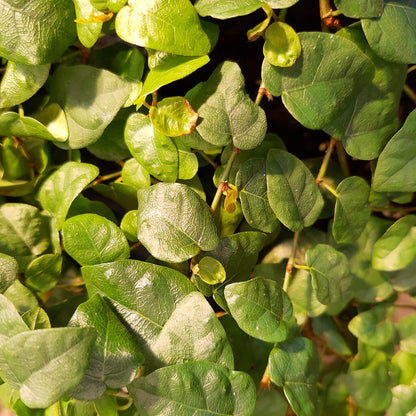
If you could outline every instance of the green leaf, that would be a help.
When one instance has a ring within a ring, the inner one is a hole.
[[[265,232],[272,232],[279,227],[279,222],[276,216],[270,206],[267,195],[266,163],[265,159],[259,159],[255,158],[248,160],[242,164],[236,176],[235,184],[239,191],[239,196],[243,213],[246,220],[252,227]]]
[[[128,210],[133,210],[137,209],[137,189],[130,185],[123,183],[113,182],[108,185],[101,183],[96,185],[92,187],[96,192],[115,202],[125,209]]]
[[[400,384],[411,384],[415,378],[416,372],[416,355],[407,352],[403,350],[399,350],[392,358],[392,363],[399,367],[401,371],[400,376],[400,381],[399,379]]]
[[[371,209],[369,205],[369,201],[370,187],[364,179],[356,176],[352,176],[343,180],[338,186],[336,190],[337,195],[334,218],[332,229],[333,235],[337,243],[347,243],[354,242],[362,233],[368,221],[371,214]]]
[[[83,214],[90,213],[94,213],[106,218],[114,223],[118,222],[112,210],[103,202],[89,199],[85,197],[81,194],[79,194],[72,203],[68,212],[67,217],[68,218]]]
[[[203,140],[216,146],[224,146],[231,143],[239,149],[247,150],[257,147],[262,141],[266,133],[267,125],[264,111],[253,103],[245,90],[244,78],[238,65],[227,60],[215,70],[207,81],[199,84],[187,93],[186,97],[200,117],[196,130]]]
[[[328,305],[333,305],[339,303],[344,303],[350,299],[352,295],[350,287],[353,279],[348,266],[348,260],[346,256],[329,245],[325,244],[317,244],[306,251],[306,265],[311,268],[310,272],[312,276],[312,283],[313,287],[316,292],[317,299],[322,303]]]
[[[121,229],[129,241],[136,242],[138,241],[137,236],[137,228],[138,224],[137,215],[137,210],[132,210],[128,212],[127,212],[122,219],[120,226]]]
[[[283,342],[279,344],[271,351],[269,359],[269,369],[272,382],[278,386],[282,387],[288,401],[297,416],[315,416],[318,412],[318,402],[317,381],[320,368],[320,358],[312,341],[306,338],[298,337]]]
[[[138,0],[130,0],[128,5],[122,8],[117,15],[115,25],[117,34],[125,41],[141,46],[180,55],[191,56],[199,56],[207,54],[211,50],[211,45],[208,37],[201,27],[197,13],[189,0],[178,0],[173,3],[167,0],[149,0],[145,2]]]
[[[18,263],[20,272],[25,271],[27,266],[33,259],[46,251],[49,246],[49,222],[47,217],[43,216],[37,208],[30,205],[18,203],[7,203],[0,206],[0,252],[7,255],[14,257]]]
[[[371,47],[379,56],[389,61],[404,63],[412,63],[416,61],[416,35],[414,31],[414,26],[416,23],[416,3],[412,0],[387,0],[383,2],[384,4],[384,9],[380,19],[364,19],[361,21],[364,32]],[[396,32],[398,27],[400,27],[400,33]]]
[[[212,257],[208,256],[204,256],[193,268],[193,273],[197,275],[206,283],[210,285],[214,285],[219,283],[223,283],[226,278],[226,273],[224,268],[220,262]]]
[[[102,27],[102,23],[79,23],[77,22],[76,26],[77,30],[78,38],[84,47],[91,48],[95,43],[98,39],[101,32]],[[79,19],[88,19],[90,15],[98,12],[98,9],[93,6],[90,0],[73,0],[75,8],[76,18]]]
[[[167,136],[175,137],[190,133],[195,127],[198,119],[198,115],[192,108],[188,101],[182,97],[169,97],[158,102],[156,107],[152,106],[149,112],[149,117],[154,127],[161,133]]]
[[[375,269],[389,271],[399,270],[405,268],[416,256],[416,215],[408,215],[396,221],[375,243],[373,251],[372,264]]]
[[[138,162],[133,158],[131,158],[124,163],[122,170],[122,177],[123,183],[133,186],[137,189],[140,189],[151,185],[151,179],[148,171]]]
[[[25,286],[18,280],[17,280],[4,292],[4,296],[12,302],[20,314],[22,315],[28,311],[39,306],[38,301],[36,297],[30,289]]]
[[[54,74],[49,84],[49,88],[52,102],[58,103],[65,112],[69,130],[69,139],[62,145],[75,149],[85,147],[96,142],[124,104],[130,94],[131,86],[129,82],[106,70],[98,69],[88,65],[70,66],[61,65]]]
[[[400,338],[400,349],[407,352],[412,354],[416,354],[416,314],[413,314],[406,316],[399,321],[396,325],[397,330]]]
[[[278,9],[286,8],[290,7],[297,3],[300,0],[265,0],[265,4],[266,2],[270,7],[275,8],[280,8]]]
[[[292,305],[288,296],[275,281],[259,277],[245,282],[227,285],[224,292],[225,297],[232,316],[237,322],[240,328],[252,336],[267,342],[280,342],[287,338],[288,332],[287,322],[289,321],[292,315]]]
[[[352,334],[364,343],[374,347],[379,347],[385,345],[391,340],[394,333],[394,325],[389,319],[389,315],[388,308],[383,304],[381,305],[377,305],[367,311],[358,314],[348,323],[348,328]]]
[[[65,114],[61,107],[55,103],[51,103],[45,107],[42,111],[35,113],[33,116],[44,125],[53,136],[57,142],[64,141],[68,139],[69,132]]]
[[[22,64],[9,61],[0,84],[0,108],[11,107],[27,100],[33,96],[43,85],[48,77],[50,68],[49,64],[35,66]]]
[[[20,390],[20,397],[27,406],[34,408],[45,408],[51,405],[73,389],[80,381],[86,369],[95,338],[95,330],[91,328],[54,328],[23,332],[15,336],[4,343],[0,352],[0,375],[7,383]]]
[[[129,392],[133,398],[135,405],[142,415],[157,416],[163,412],[167,414],[180,414],[184,416],[191,416],[196,414],[232,416],[233,415],[248,416],[254,413],[256,390],[253,382],[247,374],[236,371],[232,371],[225,367],[217,364],[205,362],[195,362],[176,365],[159,369],[147,376],[136,379],[129,387]]]
[[[50,320],[45,310],[40,307],[35,307],[30,309],[23,314],[22,318],[30,330],[43,329],[51,328]]]
[[[228,19],[233,17],[247,15],[262,7],[261,1],[257,0],[233,0],[225,2],[220,0],[197,0],[195,3],[195,7],[199,15],[204,16],[210,16],[219,19]]]
[[[318,218],[324,204],[322,196],[313,176],[304,163],[293,155],[281,149],[272,149],[268,152],[266,165],[267,183],[267,194],[270,205],[276,216],[286,227],[293,231],[300,231],[305,227],[313,225]]]
[[[73,201],[92,180],[95,179],[99,172],[97,167],[91,164],[72,162],[67,162],[46,179],[39,191],[38,198],[43,208],[51,213],[55,217],[57,229],[61,229],[63,223],[66,217],[71,204]]]
[[[5,296],[0,294],[0,346],[8,339],[22,332],[28,331],[28,327],[23,320],[16,309],[12,302],[5,297]],[[4,364],[0,354],[0,374],[1,372],[1,368]]]
[[[188,185],[159,183],[150,187],[139,190],[138,195],[139,206],[138,211],[138,238],[153,256],[161,260],[173,262],[181,262],[197,254],[201,249],[207,251],[215,249],[219,242],[217,231],[213,217],[207,204]]]
[[[177,179],[178,173],[178,151],[172,139],[157,131],[152,124],[148,117],[139,113],[134,113],[128,118],[125,130],[125,141],[133,157],[153,176],[162,181],[173,182]]]
[[[18,264],[14,257],[8,255],[0,252],[0,293],[2,293],[8,289],[13,283],[16,279],[18,272]]]
[[[215,363],[221,364],[231,369],[234,369],[234,359],[231,347],[228,341],[225,331],[211,307],[202,294],[197,292],[192,292],[185,297],[177,306],[168,320],[163,327],[154,344],[151,349],[163,366],[167,365],[178,364],[191,361],[209,361]]]
[[[285,23],[284,22],[276,21],[268,27],[265,33],[265,41],[263,49],[263,53],[268,62],[273,65],[281,67],[288,67],[294,65],[301,52],[301,45],[298,36],[292,27]]]
[[[0,55],[14,62],[35,65],[51,63],[60,58],[66,49],[72,44],[76,37],[74,21],[75,15],[72,0],[63,0],[58,3],[52,0],[34,0],[20,1],[2,0],[2,11],[0,19]]]
[[[25,283],[32,289],[41,292],[46,292],[52,289],[57,283],[60,276],[62,265],[62,256],[59,254],[45,254],[36,258],[29,264],[25,273],[26,279]]]
[[[195,177],[198,171],[199,166],[198,159],[195,153],[190,150],[192,149],[185,144],[179,139],[175,139],[174,142],[178,150],[178,160],[179,164],[178,173],[178,178],[181,180],[189,180]]]
[[[83,214],[71,218],[65,221],[62,227],[63,243],[66,252],[77,261],[80,265],[90,265],[104,263],[128,258],[130,253],[128,242],[122,231],[111,221],[105,218],[95,214]]]
[[[279,391],[275,389],[268,389],[264,390],[260,388],[257,393],[256,408],[254,416],[274,416],[277,414],[287,414],[288,408],[289,406],[283,394]]]
[[[414,385],[407,386],[407,385],[400,384],[392,388],[391,393],[392,391],[393,396],[391,404],[387,410],[388,414],[391,416],[410,416],[414,415],[414,410],[416,407],[416,386]]]
[[[335,5],[340,12],[346,16],[353,18],[373,18],[380,17],[383,11],[383,0],[335,0]]]
[[[90,266],[84,266],[81,270],[90,297],[97,293],[110,299],[114,309],[124,324],[134,336],[135,340],[146,359],[147,365],[155,359],[154,354],[151,349],[162,329],[171,316],[173,312],[184,297],[196,289],[191,282],[180,272],[161,266],[134,260],[122,260],[116,262]]]
[[[102,397],[95,401],[94,400],[94,405],[97,412],[98,416],[119,416],[119,415],[117,407],[117,400],[115,396],[105,395],[102,396]]]
[[[396,133],[388,143],[379,157],[374,175],[373,186],[375,191],[382,192],[390,191],[409,192],[416,191],[416,181],[413,174],[416,167],[416,146],[412,140],[416,127],[416,111],[413,111],[407,118],[405,123],[401,129]]]
[[[79,400],[96,400],[105,392],[106,387],[117,389],[125,386],[131,382],[145,360],[137,345],[127,329],[115,314],[105,299],[98,295],[94,295],[90,300],[79,305],[68,326],[87,327],[95,328],[97,332],[97,338],[91,354],[91,360],[83,378],[71,395]]]

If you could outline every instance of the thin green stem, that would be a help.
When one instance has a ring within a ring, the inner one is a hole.
[[[411,89],[409,85],[405,84],[403,87],[403,90],[406,95],[416,104],[416,93]]]
[[[119,172],[116,172],[102,176],[101,176],[91,183],[88,187],[90,187],[98,184],[111,179],[116,178],[121,176],[122,171],[117,171]]]
[[[295,262],[296,253],[297,249],[298,241],[300,233],[299,232],[295,232],[294,234],[291,253],[286,266],[286,270],[284,278],[283,289],[286,293],[287,292],[289,287],[291,276],[292,278],[292,273]]]
[[[336,142],[337,140],[331,137],[331,139],[325,155],[322,163],[320,169],[316,178],[316,182],[319,184],[322,180],[325,175],[331,156],[333,150]]]
[[[278,16],[280,21],[284,22],[287,14],[288,8],[283,8],[285,9],[281,9],[279,14]]]
[[[262,82],[259,88],[256,98],[254,102],[256,105],[260,105],[262,99],[266,91],[265,87],[264,82]]]
[[[202,151],[198,151],[198,152],[202,158],[203,158],[216,169],[218,166],[218,164],[211,159],[207,154]]]
[[[345,150],[341,141],[336,141],[336,149],[339,163],[341,167],[344,177],[348,177],[350,176],[350,172],[347,157]]]
[[[339,195],[334,188],[333,189],[330,185],[323,181],[321,181],[320,184],[321,185],[323,186],[337,198],[339,197]]]
[[[293,265],[294,268],[304,270],[311,270],[311,267],[303,265],[299,265],[295,263]]]

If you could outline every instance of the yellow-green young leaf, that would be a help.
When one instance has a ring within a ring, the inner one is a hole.
[[[217,260],[209,256],[204,256],[193,269],[193,272],[199,276],[205,283],[212,285],[224,282],[226,277],[226,273],[224,268],[222,264]]]
[[[169,97],[158,102],[156,107],[152,106],[149,113],[150,120],[155,128],[161,133],[167,136],[175,137],[190,133],[196,126],[198,115],[193,109],[189,102],[183,97]]]
[[[126,213],[122,219],[120,226],[121,229],[129,241],[136,242],[138,241],[137,236],[137,210],[131,210]]]
[[[18,271],[18,264],[14,257],[8,255],[0,252],[0,293],[2,293],[8,289],[13,283],[16,279]]]
[[[219,19],[228,19],[234,17],[241,16],[249,14],[262,7],[262,4],[260,0],[233,0],[225,2],[222,0],[197,0],[195,3],[195,7],[198,13],[202,16],[210,16]]]
[[[91,15],[98,12],[98,9],[94,7],[90,0],[73,0],[77,19],[77,32],[79,40],[86,48],[90,48],[94,45],[98,38],[101,32],[103,22],[92,22],[80,23],[80,20],[84,19],[88,20]]]
[[[415,416],[416,400],[416,387],[414,384],[408,385],[402,383],[396,386],[391,389],[393,396],[391,404],[387,410],[387,414],[391,416]]]
[[[265,33],[265,43],[263,49],[264,57],[273,65],[283,67],[288,67],[294,65],[301,52],[301,45],[297,34],[293,28],[287,24],[282,22],[273,22],[267,29]]]
[[[262,9],[267,13],[267,18],[261,22],[251,29],[247,31],[247,37],[248,41],[254,41],[261,37],[267,28],[270,23],[271,17],[272,19],[273,12],[272,8],[268,7],[270,8],[266,8]]]
[[[46,292],[53,288],[56,284],[60,276],[62,265],[62,256],[59,254],[45,254],[36,258],[29,264],[25,274],[26,278],[25,284],[35,291]]]
[[[380,17],[383,11],[383,0],[335,0],[335,5],[340,12],[346,16],[353,18],[373,18]]]
[[[140,189],[151,185],[150,173],[138,162],[133,158],[131,158],[124,163],[121,176],[122,176],[123,183],[133,186],[137,189]]]

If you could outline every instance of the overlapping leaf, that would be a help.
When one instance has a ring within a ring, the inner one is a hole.
[[[62,256],[59,254],[45,254],[38,257],[29,264],[25,274],[26,278],[25,284],[29,287],[37,291],[46,292],[53,288],[56,284],[60,276],[62,265]]]
[[[378,17],[382,14],[383,10],[383,0],[335,0],[335,6],[346,16],[354,18],[374,18]]]
[[[76,26],[78,37],[80,41],[86,48],[90,48],[94,45],[98,38],[101,32],[102,27],[102,23],[98,22],[84,23],[80,23],[78,21]],[[90,0],[73,0],[77,19],[88,19],[90,15],[98,12],[98,9],[94,7]]]

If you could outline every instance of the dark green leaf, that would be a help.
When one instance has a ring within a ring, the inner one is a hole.
[[[233,17],[246,15],[251,13],[263,6],[259,0],[233,0],[225,2],[220,0],[197,0],[195,3],[195,7],[198,13],[202,16],[210,16],[219,19],[228,19]]]
[[[293,155],[281,149],[272,149],[268,151],[266,168],[267,180],[267,194],[270,205],[279,220],[287,227],[293,231],[300,231],[305,227],[311,226],[318,218],[324,204],[322,196],[313,176],[305,164]]]
[[[0,373],[2,378],[11,385],[20,390],[21,399],[27,406],[35,408],[45,408],[51,405],[65,395],[79,383],[86,369],[95,338],[95,330],[91,328],[54,328],[23,332],[15,336],[4,343],[0,352]]]
[[[335,0],[335,5],[340,12],[346,16],[354,18],[374,18],[378,17],[382,14],[383,10],[383,0]]]
[[[128,258],[130,253],[128,242],[122,231],[111,221],[105,218],[95,214],[83,214],[71,218],[65,221],[62,228],[63,242],[64,247],[67,253],[77,261],[80,265],[89,265],[109,262]]]
[[[287,414],[288,409],[288,405],[287,401],[281,392],[276,389],[259,389],[257,393],[256,408],[254,416],[276,416],[276,414]]]
[[[151,185],[151,179],[149,173],[142,165],[133,158],[131,158],[124,163],[122,170],[122,177],[123,183],[133,186],[137,189],[140,189]]]
[[[43,208],[51,213],[55,217],[57,228],[60,229],[67,215],[70,206],[73,201],[90,182],[97,176],[99,172],[96,166],[89,164],[73,162],[67,162],[51,175],[48,178],[42,185],[39,191],[38,198]]]
[[[72,203],[68,212],[67,217],[68,218],[83,214],[90,213],[94,213],[106,218],[114,223],[118,222],[112,210],[103,202],[89,199],[85,197],[81,194],[79,194]]]
[[[318,412],[318,402],[317,382],[320,366],[320,360],[316,349],[312,341],[306,338],[300,337],[285,341],[277,345],[270,354],[269,361],[269,369],[272,382],[283,388],[286,398],[297,416],[315,416]]]
[[[286,322],[289,321],[292,315],[292,305],[288,296],[275,281],[270,280],[259,277],[246,282],[230,284],[226,286],[224,293],[231,314],[241,328],[250,335],[267,342],[279,342],[285,340],[288,334],[288,330]]]
[[[133,398],[135,405],[142,414],[148,416],[158,416],[162,412],[168,415],[179,414],[183,416],[191,416],[196,414],[232,416],[232,415],[249,416],[254,413],[256,392],[254,384],[250,377],[244,373],[230,370],[226,367],[216,364],[205,362],[196,362],[176,365],[160,369],[145,377],[136,379],[129,387],[129,391]]]
[[[60,276],[62,265],[62,256],[59,254],[45,254],[38,257],[29,264],[25,273],[26,277],[26,285],[35,290],[41,292],[47,292],[55,286]]]
[[[72,0],[63,0],[58,3],[52,0],[8,0],[2,0],[2,12],[0,18],[0,55],[14,62],[20,62],[26,64],[37,65],[55,62],[73,42],[76,37],[75,27],[73,23],[75,16]]]
[[[138,211],[138,238],[153,256],[161,260],[173,262],[181,262],[197,254],[201,249],[206,251],[215,249],[219,242],[217,231],[213,217],[207,204],[188,186],[181,184],[159,183],[150,187],[139,190],[138,195],[139,206]]]
[[[13,283],[16,279],[18,272],[18,264],[14,257],[10,256],[6,254],[0,253],[0,293],[2,293],[8,289]]]
[[[129,184],[113,182],[108,185],[101,183],[92,187],[96,192],[115,202],[127,210],[137,210],[137,189]]]

